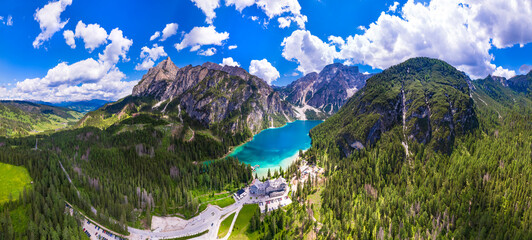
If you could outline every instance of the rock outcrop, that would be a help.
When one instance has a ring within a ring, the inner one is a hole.
[[[289,103],[281,100],[279,93],[274,91],[266,82],[259,78],[238,67],[224,66],[208,62],[200,66],[186,66],[178,69],[168,58],[149,71],[134,89],[132,95],[136,97],[150,97],[160,102],[153,107],[163,112],[183,110],[190,117],[200,122],[205,126],[222,125],[224,129],[234,132],[249,130],[254,133],[271,126],[279,126],[294,119],[294,113]]]
[[[325,67],[320,73],[310,73],[303,77],[280,89],[282,96],[288,101],[298,107],[302,107],[307,105],[319,110],[329,115],[337,112],[353,94],[365,85],[367,79],[373,75],[365,74],[359,72],[358,67],[354,66],[346,66],[340,63],[335,63]]]

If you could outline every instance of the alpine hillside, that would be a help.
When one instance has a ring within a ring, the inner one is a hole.
[[[360,150],[374,144],[386,132],[397,129],[401,140],[408,154],[408,144],[415,143],[429,145],[443,152],[449,152],[452,148],[456,136],[465,134],[478,126],[478,123],[468,85],[468,76],[444,62],[437,60],[425,58],[416,58],[392,67],[369,79],[364,87],[351,98],[338,113],[312,131],[312,135],[320,138],[333,140],[347,157],[355,150]]]
[[[0,136],[24,136],[37,133],[64,128],[75,123],[83,116],[82,113],[70,109],[23,101],[10,101],[4,100],[0,102]]]

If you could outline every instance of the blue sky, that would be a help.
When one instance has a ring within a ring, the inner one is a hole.
[[[414,56],[425,56],[439,58],[466,72],[473,78],[494,74],[508,77],[526,72],[532,64],[532,19],[532,3],[527,0],[468,0],[396,1],[345,0],[171,0],[129,1],[77,0],[29,1],[3,0],[0,9],[0,98],[45,100],[54,102],[97,98],[115,100],[129,94],[136,81],[141,79],[147,68],[169,56],[180,67],[190,64],[197,65],[207,61],[230,64],[237,64],[274,85],[285,85],[307,73],[320,70],[327,64],[338,62],[360,66],[362,72],[376,72]],[[168,35],[162,42],[163,36],[150,40],[157,30],[162,35],[166,26]]]

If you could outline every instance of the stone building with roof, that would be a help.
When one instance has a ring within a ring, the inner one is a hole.
[[[283,195],[284,192],[288,189],[288,185],[283,177],[279,177],[279,178],[262,182],[258,179],[255,179],[250,187],[250,193],[256,195],[267,195],[270,197],[274,197]]]

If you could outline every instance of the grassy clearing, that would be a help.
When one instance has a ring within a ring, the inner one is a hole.
[[[230,239],[254,239],[252,238],[246,234],[252,217],[255,212],[257,211],[258,205],[256,204],[251,204],[249,205],[244,205],[240,212],[239,213],[234,225],[233,230],[229,238]]]
[[[210,203],[211,205],[215,205],[220,207],[223,208],[235,203],[235,201],[233,197],[228,197],[226,198],[217,200]]]
[[[322,187],[319,188],[319,189],[312,194],[307,196],[310,202],[312,204],[312,208],[314,215],[314,219],[315,217],[318,222],[321,222],[320,209],[321,211],[321,197]]]
[[[227,192],[223,192],[221,193],[209,194],[205,194],[198,197],[198,201],[203,203],[205,202],[209,202],[215,200],[216,200],[230,196],[231,196],[231,193]]]
[[[1,204],[10,200],[10,194],[15,201],[21,193],[26,185],[28,189],[32,180],[28,172],[24,167],[11,165],[10,164],[0,163],[0,204]]]
[[[228,216],[228,217],[223,220],[219,228],[218,234],[218,238],[223,238],[228,233],[232,222],[235,215],[235,212]]]

